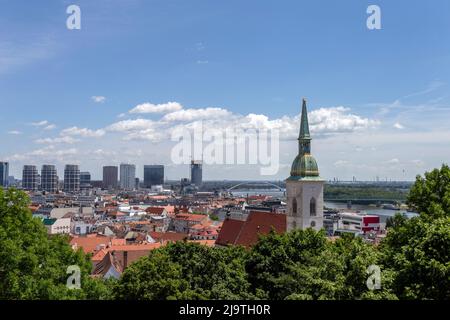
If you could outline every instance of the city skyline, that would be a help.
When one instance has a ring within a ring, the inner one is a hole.
[[[65,163],[79,164],[82,171],[90,171],[93,180],[102,180],[102,166],[132,163],[136,165],[136,177],[143,178],[144,165],[156,163],[165,165],[165,179],[176,180],[189,176],[189,164],[179,165],[172,163],[170,153],[175,143],[169,139],[172,131],[180,127],[195,128],[201,120],[205,126],[221,129],[230,127],[280,129],[280,170],[274,176],[260,176],[259,165],[203,165],[203,180],[285,180],[289,175],[290,163],[296,152],[296,138],[302,96],[308,98],[311,132],[314,136],[314,153],[324,179],[359,180],[413,180],[415,176],[440,165],[450,157],[448,118],[450,114],[450,55],[447,31],[450,25],[445,13],[450,6],[448,2],[421,3],[377,1],[382,13],[382,30],[366,29],[367,1],[321,4],[291,2],[287,4],[230,1],[226,3],[214,4],[203,1],[189,5],[182,2],[136,1],[106,6],[104,1],[78,1],[82,14],[82,30],[68,30],[65,25],[67,1],[54,1],[44,8],[38,4],[16,1],[3,8],[0,23],[0,106],[2,122],[0,160],[9,162],[9,174],[20,177],[24,165],[55,164],[61,179]]]

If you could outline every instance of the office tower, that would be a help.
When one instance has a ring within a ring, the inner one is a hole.
[[[117,188],[118,182],[118,167],[116,166],[104,166],[103,169],[103,187],[106,189],[113,189]]]
[[[80,173],[79,166],[77,165],[67,165],[65,166],[64,175],[64,191],[67,192],[79,192],[80,190]]]
[[[153,185],[163,185],[164,183],[164,166],[162,165],[144,165],[144,186],[145,188],[149,188]]]
[[[53,165],[43,165],[41,171],[41,189],[44,191],[51,193],[56,193],[58,190],[58,179],[56,167]]]
[[[37,191],[38,189],[38,171],[35,165],[24,165],[23,169],[22,178],[22,187],[24,190],[33,191]]]
[[[9,169],[9,163],[7,162],[0,162],[0,186],[5,187],[9,186],[8,185]]]
[[[135,165],[129,164],[120,164],[120,188],[126,190],[131,190],[135,189],[135,174],[136,168],[135,170]]]
[[[89,189],[92,187],[91,184],[91,176],[90,172],[81,172],[80,175],[80,189],[84,190]]]
[[[202,182],[202,161],[197,161],[193,160],[192,159],[190,168],[191,170],[191,184],[193,184],[197,186],[201,186]]]
[[[140,180],[137,176],[135,179],[135,186],[136,190],[139,189],[140,185]]]

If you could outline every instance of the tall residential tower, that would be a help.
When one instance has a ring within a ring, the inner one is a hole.
[[[41,189],[44,191],[51,193],[56,193],[58,189],[58,179],[56,167],[53,165],[43,165],[41,171]]]
[[[132,190],[136,188],[136,181],[135,179],[136,169],[135,165],[131,164],[120,164],[120,188],[126,190]]]
[[[22,175],[22,187],[24,190],[33,191],[37,191],[39,182],[38,179],[38,171],[35,165],[24,165]]]
[[[80,173],[79,166],[77,165],[67,165],[65,166],[64,175],[64,191],[67,192],[79,192],[80,190]]]

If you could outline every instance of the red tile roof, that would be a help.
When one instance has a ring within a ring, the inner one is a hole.
[[[74,249],[80,248],[81,247],[85,254],[86,253],[93,253],[97,248],[99,246],[102,244],[106,246],[108,245],[111,240],[111,237],[100,235],[95,234],[94,236],[90,235],[85,237],[80,237],[76,236],[71,239],[70,244]]]
[[[149,232],[150,236],[155,240],[158,241],[162,240],[163,241],[171,241],[175,242],[178,241],[182,241],[189,236],[185,233],[169,232]]]
[[[147,213],[150,214],[158,215],[162,215],[165,210],[165,208],[163,207],[148,207],[146,210]]]
[[[248,247],[254,245],[258,240],[259,235],[264,235],[269,233],[273,229],[278,233],[282,233],[286,232],[286,215],[282,214],[263,212],[251,211],[246,221],[229,219],[225,220],[222,227],[217,240],[216,239],[216,244],[221,245],[227,245],[231,244],[236,245],[242,245]]]
[[[208,216],[207,215],[195,214],[180,213],[175,216],[175,219],[179,220],[196,221],[200,222],[201,221],[208,218]]]

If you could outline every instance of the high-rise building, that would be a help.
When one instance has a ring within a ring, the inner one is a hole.
[[[324,180],[320,177],[317,163],[315,159],[311,154],[311,138],[309,128],[306,104],[306,100],[303,99],[300,128],[300,132],[298,140],[299,151],[291,166],[290,176],[286,181],[287,203],[287,230],[312,228],[316,230],[322,229],[323,225],[323,198]]]
[[[144,165],[144,187],[147,188],[151,188],[151,186],[158,185],[163,185],[164,183],[164,165]]]
[[[106,189],[113,189],[117,188],[118,182],[118,167],[116,166],[104,166],[103,169],[103,187]]]
[[[67,192],[79,192],[80,190],[80,173],[79,166],[77,165],[67,165],[65,166],[64,175],[64,191]]]
[[[89,189],[92,187],[91,182],[91,176],[90,172],[80,172],[80,189],[83,190]]]
[[[56,193],[58,190],[58,179],[56,167],[53,165],[43,165],[41,171],[41,189],[44,191],[51,193]]]
[[[131,164],[120,164],[120,188],[126,190],[131,190],[135,189],[135,183],[136,185],[135,176],[136,169],[135,165]]]
[[[135,179],[135,186],[136,190],[140,188],[140,180],[137,176]]]
[[[202,182],[202,161],[198,161],[192,160],[191,163],[190,167],[191,171],[191,184],[195,185],[196,186],[201,186]]]
[[[22,178],[22,187],[24,190],[33,191],[37,191],[38,189],[38,171],[35,165],[24,165],[23,169]]]
[[[9,163],[7,162],[0,162],[0,186],[5,187],[9,186],[8,185],[9,169]]]

